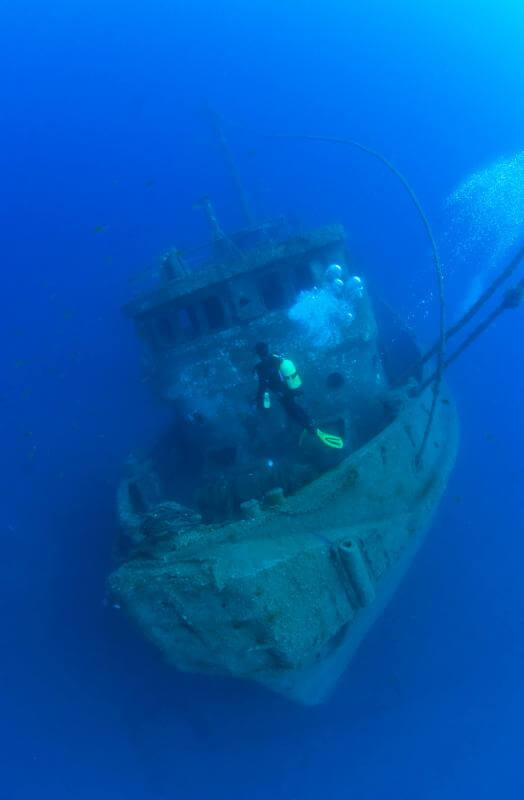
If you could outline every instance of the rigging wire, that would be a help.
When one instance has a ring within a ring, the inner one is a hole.
[[[446,342],[455,335],[475,316],[482,307],[495,293],[502,284],[506,282],[519,265],[524,258],[524,245],[522,245],[505,269],[503,269],[487,288],[455,324],[446,331]],[[421,367],[437,352],[439,345],[438,340],[420,359],[418,363]],[[446,366],[450,362],[446,362]]]
[[[498,306],[481,322],[477,325],[444,363],[445,370],[500,316],[503,312],[509,309],[515,309],[520,306],[524,299],[524,277],[514,286],[507,290]],[[418,389],[418,393],[422,393],[431,383],[434,378],[434,374],[427,378]],[[523,246],[517,259],[517,264],[524,256],[524,248]]]

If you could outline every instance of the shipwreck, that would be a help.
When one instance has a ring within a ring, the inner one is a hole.
[[[153,285],[126,304],[125,313],[132,320],[148,354],[150,383],[173,410],[173,423],[147,454],[130,458],[118,491],[119,540],[118,563],[108,580],[108,596],[178,670],[253,680],[302,704],[322,702],[348,664],[353,653],[403,577],[429,527],[455,461],[458,439],[457,415],[453,399],[443,383],[436,397],[433,383],[428,383],[415,339],[389,307],[368,286],[364,267],[353,262],[342,225],[334,224],[311,230],[293,230],[282,220],[250,224],[232,235],[223,232],[209,198],[202,201],[212,231],[209,244],[183,255],[174,248],[165,254]],[[273,353],[291,361],[300,377],[300,405],[319,428],[343,445],[326,448],[325,442],[290,419],[276,392],[263,410],[255,403],[257,391],[255,345],[264,341]]]

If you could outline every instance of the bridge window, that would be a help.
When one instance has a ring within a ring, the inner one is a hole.
[[[313,287],[315,282],[313,273],[309,264],[306,263],[296,266],[293,271],[295,288],[299,291],[310,289]]]
[[[200,327],[195,309],[192,307],[180,307],[176,309],[176,315],[177,327],[181,334],[183,339],[193,338],[198,335],[200,331]]]
[[[280,275],[275,271],[264,276],[261,280],[259,284],[264,303],[268,310],[273,310],[285,307],[288,301],[287,295]]]
[[[173,326],[172,321],[168,315],[162,315],[157,317],[156,322],[157,330],[160,336],[163,343],[166,344],[172,343],[175,339],[175,331]]]
[[[220,299],[217,295],[212,295],[205,299],[203,303],[203,306],[210,329],[217,329],[223,327],[225,324],[225,313],[223,305]]]

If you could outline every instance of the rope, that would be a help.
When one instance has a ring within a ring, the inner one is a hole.
[[[433,397],[431,407],[421,443],[415,458],[416,464],[419,469],[422,465],[422,459],[429,437],[435,414],[442,381],[444,368],[446,333],[445,328],[445,310],[443,270],[434,236],[428,219],[417,196],[405,176],[385,157],[381,153],[354,140],[327,136],[300,134],[262,134],[268,138],[274,138],[315,141],[351,146],[370,155],[384,164],[400,181],[407,192],[421,219],[431,245],[439,298],[439,336],[435,351],[437,355],[437,367],[431,379],[434,386]]]

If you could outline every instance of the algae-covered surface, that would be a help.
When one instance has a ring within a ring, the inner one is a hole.
[[[322,701],[346,665],[359,642],[397,584],[424,536],[455,460],[457,441],[457,420],[454,405],[447,393],[441,397],[422,465],[417,467],[415,456],[427,418],[430,395],[409,401],[396,420],[374,439],[339,465],[290,497],[271,492],[258,512],[249,518],[220,525],[180,525],[179,514],[170,515],[169,503],[160,507],[163,534],[142,544],[108,579],[111,595],[174,667],[184,670],[252,679],[305,704]]]

